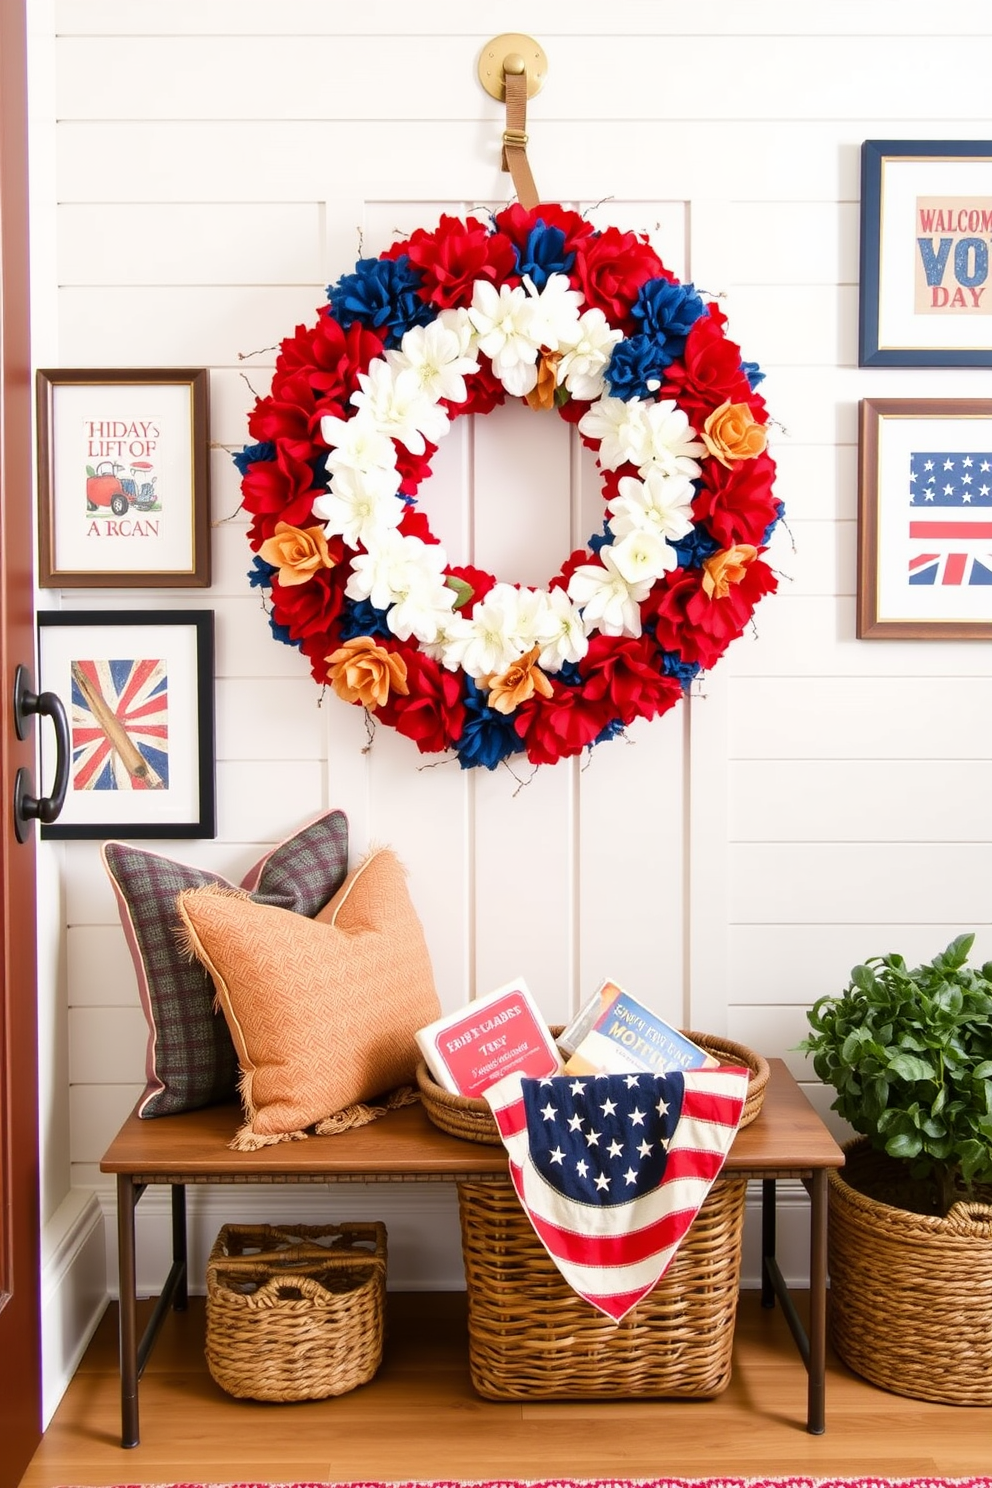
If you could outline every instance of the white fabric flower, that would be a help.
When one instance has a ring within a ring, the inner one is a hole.
[[[691,504],[694,496],[694,488],[688,477],[680,474],[666,475],[658,466],[649,466],[643,481],[632,477],[621,477],[618,487],[619,495],[607,504],[611,514],[609,525],[616,539],[622,538],[635,531],[654,531],[662,537],[677,541],[689,533],[693,525]]]
[[[534,629],[535,643],[541,647],[538,663],[545,672],[557,672],[567,663],[578,663],[588,650],[588,640],[585,633],[580,612],[570,599],[565,589],[560,586],[555,586],[540,594],[541,604],[539,617]]]
[[[345,468],[367,472],[375,469],[396,470],[396,451],[392,440],[380,431],[373,416],[359,412],[347,420],[326,414],[321,421],[321,436],[331,448],[326,460],[327,469],[332,472]]]
[[[630,533],[609,548],[616,568],[629,586],[646,580],[652,583],[664,573],[676,567],[677,559],[674,549],[663,537],[654,531],[639,530]]]
[[[457,671],[460,663],[455,658],[460,652],[459,648],[471,639],[471,621],[460,611],[452,611],[445,614],[439,614],[437,627],[433,640],[421,646],[425,655],[439,662],[449,670]]]
[[[573,339],[567,341],[563,336],[558,345],[564,351],[556,371],[559,384],[563,383],[574,398],[591,401],[601,397],[604,391],[604,372],[609,363],[614,346],[623,339],[621,331],[610,326],[603,312],[596,307],[585,312],[578,321]]]
[[[445,650],[444,664],[452,670],[463,669],[468,675],[477,678],[493,673],[501,673],[532,648],[530,616],[533,612],[533,602],[527,597],[534,591],[520,591],[510,584],[497,583],[475,608],[467,623],[468,628],[457,636]]]
[[[334,474],[328,490],[313,502],[313,514],[325,522],[326,535],[340,534],[349,547],[356,548],[360,543],[367,547],[379,532],[399,525],[405,509],[404,503],[397,493],[398,471],[375,468],[365,471],[343,467]]]
[[[628,635],[637,638],[641,633],[639,604],[649,595],[653,579],[629,584],[617,566],[608,545],[600,550],[598,564],[581,566],[574,571],[568,585],[568,594],[582,609],[583,625],[588,635],[596,628],[604,635],[613,636]]]
[[[412,635],[422,644],[435,642],[440,631],[449,623],[456,595],[442,580],[432,582],[425,573],[423,585],[417,582],[388,609],[386,620],[390,630],[400,641],[408,641]]]
[[[700,466],[692,456],[706,453],[706,445],[696,438],[696,432],[689,423],[687,415],[676,404],[674,400],[664,400],[648,405],[646,416],[649,431],[647,456],[643,462],[635,461],[643,478],[652,466],[669,475],[680,474],[691,477],[700,474]]]
[[[479,366],[477,357],[466,354],[471,328],[464,312],[460,312],[464,317],[464,335],[453,325],[446,325],[440,317],[427,325],[413,327],[404,334],[399,350],[389,350],[384,354],[388,363],[396,372],[408,371],[415,375],[422,391],[435,401],[446,399],[455,403],[463,403],[468,396],[464,378],[466,374],[477,371]]]
[[[393,528],[378,534],[367,552],[358,554],[352,559],[351,572],[345,591],[347,597],[358,600],[368,599],[375,608],[386,611],[390,605],[407,601],[414,597],[421,599],[435,590],[442,577],[447,561],[445,551],[439,544],[426,544],[416,537],[405,537]]]
[[[351,402],[370,418],[381,432],[402,443],[412,454],[424,454],[426,438],[435,443],[446,433],[450,425],[446,411],[422,388],[417,374],[410,370],[397,371],[383,358],[375,358],[369,365],[367,373],[360,373],[358,379],[361,390],[353,394]]]
[[[627,462],[639,467],[647,462],[652,453],[652,432],[648,420],[648,405],[638,399],[624,400],[604,395],[586,411],[578,423],[579,432],[599,443],[598,460],[602,469],[613,470]]]
[[[533,299],[537,312],[534,330],[540,345],[550,350],[555,350],[566,343],[570,344],[577,339],[583,296],[570,287],[567,276],[560,274],[550,274],[542,290],[538,291],[528,276],[524,276],[524,286]]]
[[[520,285],[512,288],[504,284],[498,292],[489,281],[477,281],[474,287],[473,300],[467,314],[475,330],[478,347],[491,360],[494,373],[513,396],[524,396],[533,389],[537,380],[537,359],[542,328],[541,315],[536,302]]]

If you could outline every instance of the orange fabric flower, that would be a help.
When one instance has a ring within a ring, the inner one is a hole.
[[[553,410],[555,404],[555,393],[557,385],[557,365],[561,359],[562,352],[543,350],[539,353],[538,366],[538,379],[535,387],[524,396],[528,406],[537,411]]]
[[[703,425],[702,437],[711,454],[728,469],[734,461],[755,458],[765,450],[767,437],[765,426],[755,421],[751,408],[745,403],[731,403],[728,399],[708,416]]]
[[[350,640],[325,659],[328,664],[328,678],[335,692],[346,702],[358,702],[373,710],[387,702],[391,691],[408,696],[407,667],[402,657],[385,649],[368,636],[359,636]]]
[[[323,527],[316,526],[301,530],[281,521],[275,525],[274,535],[263,543],[258,551],[264,561],[278,569],[279,583],[284,586],[300,585],[310,580],[319,569],[335,567],[335,560],[330,556]]]
[[[537,693],[546,698],[553,697],[553,687],[549,679],[536,664],[540,648],[534,647],[504,672],[480,679],[480,685],[489,689],[488,704],[494,710],[506,715],[512,713],[520,704],[529,700]]]
[[[739,583],[743,577],[749,564],[757,557],[758,549],[750,544],[739,544],[715,554],[703,563],[704,574],[701,582],[703,591],[711,598],[722,599],[729,594],[730,585]]]

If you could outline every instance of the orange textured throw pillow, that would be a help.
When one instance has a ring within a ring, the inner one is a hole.
[[[314,919],[255,901],[242,893],[209,886],[182,892],[177,899],[190,950],[210,973],[238,1055],[246,1122],[231,1145],[243,1150],[305,1135],[305,1128],[322,1123],[349,1107],[389,1092],[413,1080],[419,1054],[414,1032],[440,1015],[440,1008],[422,927],[408,892],[405,871],[390,848],[371,852]],[[367,1111],[344,1125],[372,1119]]]

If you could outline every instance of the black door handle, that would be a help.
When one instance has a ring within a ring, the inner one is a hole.
[[[53,692],[34,693],[30,688],[28,671],[20,664],[15,670],[13,707],[15,731],[19,740],[25,740],[33,715],[46,716],[52,718],[56,739],[56,771],[52,796],[35,797],[32,793],[31,771],[21,766],[15,776],[13,798],[13,817],[16,840],[23,843],[27,839],[30,822],[35,819],[47,825],[55,821],[63,808],[69,780],[70,742],[66,713],[60,698]]]

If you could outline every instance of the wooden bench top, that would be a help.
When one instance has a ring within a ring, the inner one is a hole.
[[[102,1172],[129,1175],[134,1181],[155,1183],[242,1182],[424,1181],[433,1179],[492,1178],[506,1173],[507,1157],[503,1146],[469,1142],[442,1132],[432,1124],[420,1104],[391,1111],[370,1125],[340,1134],[279,1143],[250,1153],[232,1151],[228,1145],[243,1120],[239,1105],[230,1103],[172,1116],[142,1119],[131,1113],[99,1164]],[[842,1153],[782,1060],[773,1058],[761,1112],[756,1120],[737,1134],[724,1169],[759,1176],[801,1176],[815,1170],[842,1166]]]

